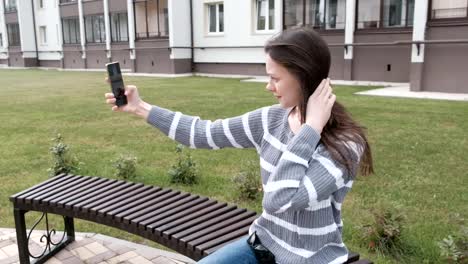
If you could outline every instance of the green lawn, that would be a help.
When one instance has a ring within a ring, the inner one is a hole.
[[[459,212],[462,217],[468,217],[468,135],[468,103],[417,99],[402,99],[353,95],[369,87],[335,87],[336,96],[367,129],[373,150],[376,173],[369,178],[358,178],[343,205],[344,237],[348,247],[379,263],[442,263],[436,242],[458,229],[449,218],[450,213]],[[64,72],[36,70],[0,70],[0,181],[0,227],[14,227],[12,207],[8,199],[10,195],[48,178],[47,170],[51,161],[49,150],[53,136],[59,131],[83,165],[80,174],[113,177],[111,161],[121,153],[131,153],[139,158],[137,181],[192,192],[237,204],[261,212],[261,199],[251,203],[237,200],[230,179],[240,171],[239,164],[257,158],[256,151],[229,149],[215,151],[191,150],[193,157],[200,165],[201,180],[199,184],[191,187],[170,184],[167,172],[176,157],[175,148],[176,144],[138,118],[125,114],[112,112],[105,103],[103,94],[109,90],[104,73]],[[260,83],[243,83],[236,79],[226,79],[193,77],[169,79],[162,78],[129,77],[124,80],[137,85],[143,98],[151,103],[208,119],[214,119],[234,116],[259,107],[277,103]],[[407,216],[403,237],[408,249],[404,261],[369,253],[360,241],[358,226],[369,222],[370,209],[382,204],[396,207]],[[78,220],[75,230],[85,232],[96,232],[146,243],[147,241],[118,230]]]

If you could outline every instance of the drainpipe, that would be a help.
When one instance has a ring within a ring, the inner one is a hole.
[[[191,69],[192,73],[193,73],[195,69],[194,60],[194,37],[193,14],[193,0],[189,0],[190,2],[190,17],[191,35]]]
[[[85,70],[87,68],[86,57],[86,44],[85,27],[84,22],[83,9],[82,0],[78,0],[79,21],[80,25],[80,33],[81,43],[82,55],[82,59],[83,59],[85,64],[84,66]]]
[[[36,61],[36,66],[39,66],[39,53],[38,49],[36,25],[35,16],[35,9],[34,0],[31,0],[31,4],[33,24],[34,33],[35,39],[34,37],[35,41]]]
[[[103,2],[104,6],[104,16],[105,24],[106,42],[106,55],[108,59],[109,63],[111,59],[111,39],[110,28],[109,11],[109,7],[108,0],[104,0]]]
[[[129,41],[130,57],[132,65],[132,71],[136,73],[136,64],[135,57],[136,59],[135,52],[135,22],[134,9],[133,0],[127,0],[128,29]]]

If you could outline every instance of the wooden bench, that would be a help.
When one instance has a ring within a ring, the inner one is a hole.
[[[248,234],[249,227],[258,216],[255,212],[200,196],[169,189],[112,179],[66,174],[61,174],[10,197],[13,204],[20,263],[42,263],[74,240],[74,226],[73,219],[78,218],[118,228],[151,240],[174,250],[194,260],[198,260],[210,254],[221,247],[239,238]],[[41,219],[45,216],[46,224],[46,245],[42,255],[34,256],[30,253],[28,245],[29,236],[34,227],[28,233],[26,229],[25,214],[29,211],[43,212]],[[63,216],[65,230],[61,241],[52,241],[51,236],[53,232],[49,231],[47,213]],[[359,254],[352,252],[347,263],[371,263],[373,262],[359,260]]]

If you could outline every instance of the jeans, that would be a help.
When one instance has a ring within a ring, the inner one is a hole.
[[[213,253],[202,259],[196,263],[203,264],[258,264],[254,251],[251,248],[247,243],[247,236],[246,236],[217,250]]]

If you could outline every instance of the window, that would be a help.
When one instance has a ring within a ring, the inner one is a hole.
[[[105,27],[104,16],[102,15],[93,15],[91,16],[86,16],[85,18],[85,22],[86,42],[89,43],[101,43],[105,42],[106,38],[105,33]]]
[[[224,32],[224,7],[223,3],[217,3],[215,4],[207,4],[208,16],[208,32],[211,33],[220,33]]]
[[[5,3],[4,8],[5,6],[5,12],[15,12],[17,11],[17,7],[16,0],[5,0],[4,5]]]
[[[19,24],[17,23],[13,23],[15,24],[7,24],[7,28],[9,44],[11,46],[20,46],[20,37]]]
[[[111,14],[111,31],[112,41],[115,42],[119,42],[128,41],[128,24],[127,13],[113,13],[115,14]]]
[[[413,24],[414,12],[414,0],[384,0],[383,19],[383,23],[382,23],[384,27],[401,27],[408,26]]]
[[[290,0],[286,2],[285,9],[285,27],[288,28],[290,27],[307,25],[317,29],[323,29],[327,30],[332,29],[345,29],[346,4],[346,0],[308,0],[304,1],[298,0]]]
[[[146,38],[150,38],[167,37],[169,33],[168,27],[167,0],[156,0],[154,1],[148,1],[134,2],[135,21],[136,29],[136,38],[139,39]]]
[[[46,26],[40,26],[39,30],[40,34],[40,43],[43,45],[47,44],[47,30]]]
[[[63,40],[64,44],[78,44],[81,42],[80,35],[79,19],[77,18],[64,18],[62,20]]]
[[[77,0],[60,0],[60,4],[69,3],[73,2],[77,2]]]
[[[412,26],[414,15],[414,0],[385,0],[381,1],[369,0],[358,0],[358,11],[357,28],[362,29],[388,27],[403,27]]]
[[[256,30],[262,31],[263,30],[273,30],[274,26],[275,20],[274,21],[275,15],[274,16],[275,5],[274,4],[275,0],[256,0],[256,20],[257,24],[256,26]]]
[[[468,6],[468,0],[432,0],[431,17],[433,19],[455,18],[466,17],[468,16],[467,12]]]
[[[0,33],[0,47],[3,47],[3,35],[4,34]]]

